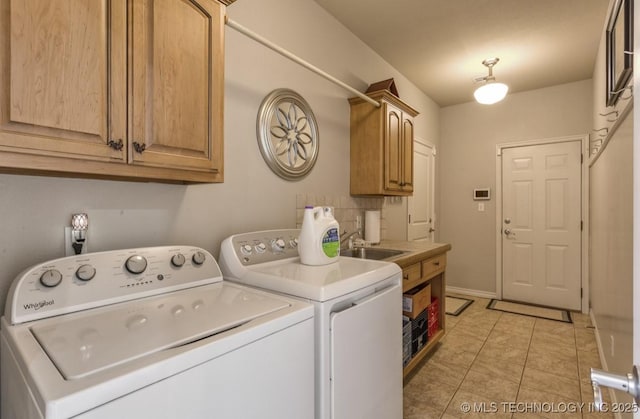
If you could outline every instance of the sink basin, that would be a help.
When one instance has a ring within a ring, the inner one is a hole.
[[[377,248],[365,247],[360,247],[358,248],[346,249],[340,251],[340,255],[343,256],[356,258],[377,260],[381,260],[400,255],[406,252],[392,249]]]

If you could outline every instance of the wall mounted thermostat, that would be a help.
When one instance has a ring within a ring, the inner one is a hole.
[[[473,190],[473,199],[476,200],[489,200],[491,199],[490,194],[490,188],[478,188]]]

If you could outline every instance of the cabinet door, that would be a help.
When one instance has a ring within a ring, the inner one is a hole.
[[[403,191],[409,192],[413,192],[413,146],[414,132],[413,119],[405,114],[403,114],[402,129],[402,152],[401,159],[402,163],[401,168],[402,173],[400,186],[401,185]]]
[[[354,304],[342,311],[331,313],[331,334],[329,339],[331,355],[331,419],[351,419],[356,418],[379,419],[400,418],[402,414],[402,375],[401,371],[402,359],[402,334],[400,318],[401,314],[401,285],[395,285]],[[363,327],[363,324],[375,325],[375,327]]]
[[[384,188],[387,191],[406,192],[413,192],[413,119],[399,109],[389,104],[386,104],[385,123],[385,145]]]
[[[133,2],[131,51],[132,71],[131,99],[132,121],[129,152],[130,161],[139,165],[218,172],[222,172],[223,42],[223,19],[222,6],[214,0],[138,0]]]
[[[384,145],[385,149],[384,156],[384,189],[388,191],[402,191],[402,164],[401,157],[404,149],[403,142],[403,130],[402,113],[398,108],[386,103],[385,120],[385,128]]]
[[[125,147],[109,147],[109,141],[125,140],[126,124],[126,41],[125,0],[0,0],[0,151],[108,161],[125,159]]]

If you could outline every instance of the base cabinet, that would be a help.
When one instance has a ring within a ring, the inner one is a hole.
[[[223,87],[224,5],[214,0],[0,0],[0,168],[1,172],[172,182],[221,182],[223,178]]]
[[[406,377],[435,346],[445,334],[445,281],[446,253],[442,253],[411,264],[407,266],[401,266],[403,270],[403,294],[415,294],[428,288],[430,292],[431,302],[421,313],[413,316],[411,328],[416,332],[420,333],[419,342],[412,342],[412,349],[419,348],[416,352],[411,354],[403,369],[403,376]],[[434,329],[430,330],[429,318],[435,319],[437,325]],[[423,330],[429,333],[423,338],[422,334]],[[421,340],[426,338],[426,343]]]

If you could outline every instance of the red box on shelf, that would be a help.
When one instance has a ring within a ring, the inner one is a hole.
[[[428,325],[427,335],[427,339],[431,340],[433,336],[438,332],[439,328],[437,323],[434,324],[429,326]]]

